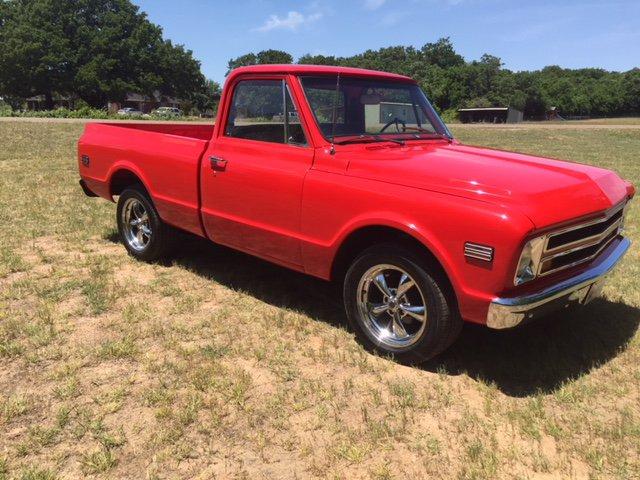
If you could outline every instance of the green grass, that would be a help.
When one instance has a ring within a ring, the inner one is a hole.
[[[582,120],[568,121],[568,123],[573,124],[580,125],[578,124],[597,125],[640,125],[640,117],[619,117],[617,118],[598,118]]]
[[[464,478],[637,478],[640,474],[640,252],[640,208],[637,199],[630,210],[627,231],[636,244],[611,278],[603,297],[585,310],[563,314],[519,330],[499,332],[468,326],[450,351],[421,368],[407,368],[365,352],[344,329],[343,314],[330,285],[200,241],[188,238],[172,263],[149,265],[133,261],[114,240],[114,204],[84,197],[77,184],[74,145],[83,128],[79,123],[0,122],[0,437],[0,479],[107,478]],[[640,186],[640,129],[614,129],[455,127],[462,142],[567,159],[611,168]]]

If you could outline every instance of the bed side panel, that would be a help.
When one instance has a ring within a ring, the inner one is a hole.
[[[189,136],[183,136],[159,132],[152,129],[133,128],[129,125],[88,124],[78,144],[78,161],[81,178],[85,181],[91,190],[103,197],[111,198],[110,186],[113,175],[120,170],[128,170],[138,176],[150,194],[162,219],[172,225],[199,235],[203,235],[199,215],[198,180],[198,166],[200,158],[209,141]],[[202,129],[197,132],[203,136],[206,130]],[[83,156],[89,158],[88,163],[83,160]]]

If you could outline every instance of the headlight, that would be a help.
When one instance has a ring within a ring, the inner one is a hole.
[[[544,235],[533,239],[527,242],[524,247],[519,260],[514,280],[514,285],[519,285],[532,280],[536,278],[543,249],[546,237]]]

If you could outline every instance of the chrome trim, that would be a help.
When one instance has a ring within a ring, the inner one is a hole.
[[[546,240],[546,236],[536,236],[538,237],[531,238],[523,247],[520,254],[514,275],[513,284],[516,286],[526,283],[533,280],[538,276],[542,254]],[[530,250],[528,259],[530,264],[533,264],[531,271],[533,276],[529,278],[523,278],[521,270],[523,260],[528,258],[524,255],[528,247]]]
[[[379,264],[371,267],[363,274],[359,282],[356,301],[361,323],[364,327],[367,334],[377,345],[381,345],[388,349],[395,350],[407,348],[419,341],[423,335],[428,322],[428,317],[426,297],[419,285],[405,270],[397,266],[389,264]]]
[[[623,218],[621,217],[603,232],[599,234],[573,241],[551,249],[547,249],[545,245],[545,254],[553,253],[547,257],[547,259],[563,255],[563,254],[592,246],[597,244],[613,232],[617,227],[618,229]],[[548,237],[547,242],[554,236],[558,234],[553,234]],[[571,249],[566,252],[565,248]]]
[[[465,242],[464,247],[464,255],[467,257],[489,262],[493,260],[494,251],[493,247],[483,245],[470,242]]]
[[[586,262],[595,258],[617,237],[613,236],[605,243],[599,247],[597,251],[593,254],[571,263],[545,272],[539,273],[537,277],[543,277],[547,275],[561,271],[578,265]],[[581,248],[568,251],[561,254],[557,254],[553,256],[542,259],[540,263],[539,269],[541,269],[543,265],[546,261],[551,260],[560,256],[569,254],[582,249],[582,246]],[[591,247],[598,244],[592,244],[588,246]]]
[[[620,224],[619,229],[619,233],[622,235],[624,233],[625,227],[625,220],[629,210],[631,202],[631,200],[628,200],[624,206]]]
[[[566,265],[542,272],[543,265],[549,260],[597,245],[604,240],[614,231],[620,228],[628,200],[626,199],[607,210],[601,213],[599,217],[591,220],[550,232],[545,235],[544,246],[537,267],[536,274],[536,278],[544,277],[576,266],[589,261],[596,257],[614,239],[611,239],[599,248],[598,251],[591,255]],[[549,243],[555,237],[573,231],[578,230],[606,222],[622,211],[622,217],[605,229],[605,231],[598,234],[572,241],[552,248],[548,248]]]
[[[556,230],[548,234],[547,242],[545,245],[545,253],[571,244],[567,244],[550,250],[547,249],[548,240],[558,235],[590,226],[607,221],[610,218],[615,215],[621,210],[623,210],[628,203],[627,198],[621,202],[600,214],[601,216],[595,219],[585,222],[563,228],[559,230]]]
[[[502,298],[494,298],[490,304],[487,316],[487,326],[496,329],[501,329],[514,327],[530,316],[532,310],[564,296],[570,296],[567,301],[577,301],[584,304],[593,298],[585,288],[591,286],[610,272],[620,260],[630,247],[631,243],[629,239],[622,237],[614,237],[620,241],[611,252],[596,265],[576,276],[565,280],[534,293],[516,297]],[[578,292],[584,288],[586,292]]]
[[[134,250],[140,252],[144,251],[148,246],[151,241],[153,233],[148,213],[143,203],[139,200],[135,198],[128,198],[125,202],[123,206],[121,215],[123,232],[127,244]]]

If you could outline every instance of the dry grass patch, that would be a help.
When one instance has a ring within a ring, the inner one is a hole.
[[[83,197],[77,185],[73,148],[82,125],[5,122],[0,124],[0,325],[0,479],[107,478],[328,478],[398,479],[405,478],[633,478],[640,475],[640,334],[640,255],[635,247],[612,278],[603,298],[584,311],[560,315],[536,325],[510,332],[493,332],[469,326],[449,352],[422,368],[407,368],[365,352],[345,329],[335,287],[198,240],[185,238],[173,262],[150,265],[134,262],[114,240],[114,205]],[[505,130],[473,128],[460,130],[462,140],[594,163],[613,168],[640,185],[636,151],[640,150],[640,130]],[[639,240],[640,210],[636,201],[629,214],[628,235]],[[46,171],[41,168],[42,157],[49,161]]]

